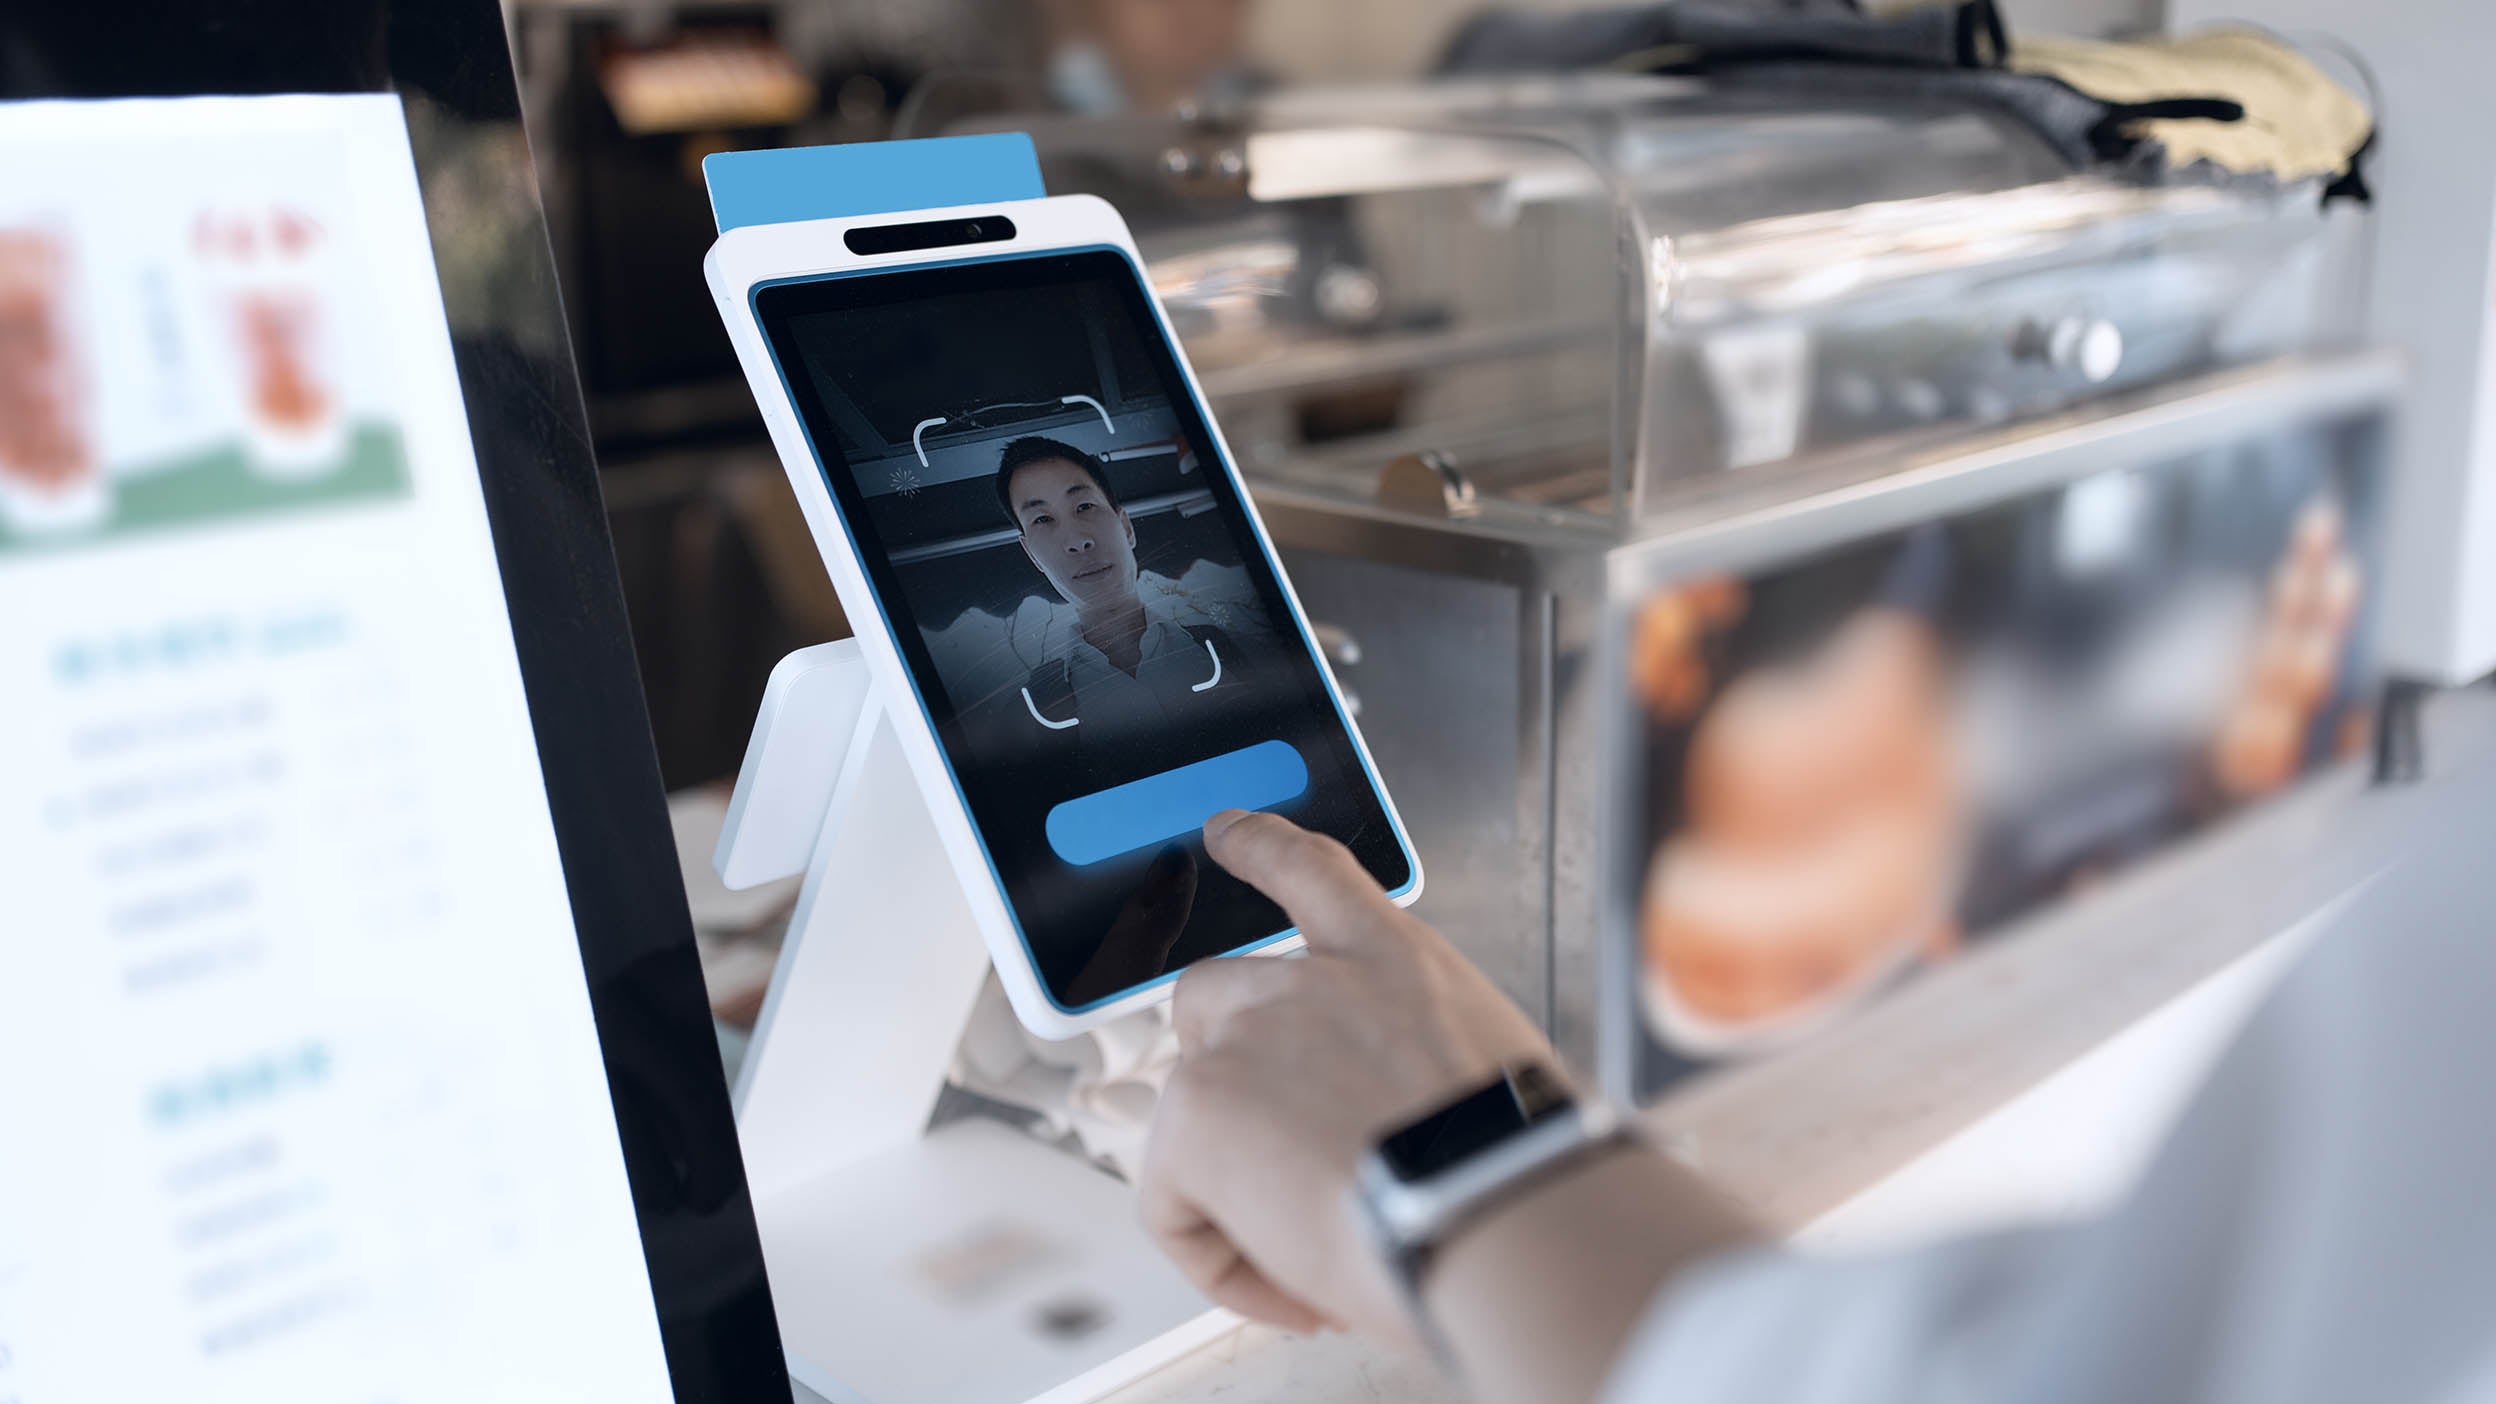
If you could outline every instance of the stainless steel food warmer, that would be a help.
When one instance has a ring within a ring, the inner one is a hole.
[[[1528,1008],[1542,1012],[1565,1052],[1593,1058],[1601,1024],[1616,1032],[1642,858],[1619,840],[1637,743],[1624,699],[1629,631],[1639,602],[1660,585],[1716,571],[1745,573],[2097,477],[2280,454],[2371,464],[2374,428],[2400,379],[2393,361],[2351,343],[2362,215],[2324,207],[2312,189],[2137,184],[2072,171],[2013,118],[1944,102],[1843,103],[1728,91],[1692,80],[1604,76],[1278,97],[1246,108],[1163,121],[1043,122],[1034,128],[1053,189],[1113,197],[1136,227],[1148,264],[1430,868],[1423,908]],[[1604,1062],[1622,1074],[1621,1039],[1605,1033]]]

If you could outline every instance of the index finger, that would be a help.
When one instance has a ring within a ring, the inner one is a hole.
[[[1231,810],[1215,815],[1205,827],[1205,850],[1217,863],[1282,906],[1314,951],[1355,949],[1401,919],[1400,914],[1377,883],[1343,845],[1271,813]]]

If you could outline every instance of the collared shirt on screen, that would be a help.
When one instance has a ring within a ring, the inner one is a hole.
[[[1132,675],[1118,667],[1083,635],[1078,614],[1069,606],[1051,618],[1046,648],[1049,657],[1064,659],[1080,723],[1100,731],[1123,731],[1129,727],[1161,725],[1175,719],[1173,706],[1198,695],[1194,689],[1215,677],[1218,664],[1214,653],[1169,612],[1148,602],[1136,671]]]

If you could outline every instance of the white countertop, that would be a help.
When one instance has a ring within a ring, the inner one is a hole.
[[[2353,767],[2318,779],[2269,807],[2112,879],[2085,904],[2031,920],[1922,980],[1843,1030],[1789,1055],[1701,1080],[1646,1114],[1651,1126],[1808,1252],[1865,1249],[2015,1220],[2086,1213],[2122,1192],[2218,1051],[2292,956],[2310,919],[2371,872],[2397,835],[2403,791],[2371,792]],[[1104,1404],[1189,1404],[1266,1399],[1308,1404],[1446,1404],[1463,1397],[1428,1365],[1341,1336],[1299,1337],[1248,1326],[1107,1398]],[[2439,777],[2496,770],[2496,696],[2483,691],[2437,697],[2429,714],[2429,759]]]

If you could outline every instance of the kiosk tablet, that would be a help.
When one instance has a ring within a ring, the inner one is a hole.
[[[1098,199],[1065,197],[729,227],[706,261],[712,289],[871,667],[894,705],[888,711],[1017,1016],[1042,1037],[1065,1037],[1163,997],[1179,969],[1198,958],[1289,948],[1298,939],[1279,907],[1205,858],[1200,828],[1222,809],[1270,809],[1340,840],[1398,902],[1418,896],[1421,871],[1116,214]],[[952,143],[902,143],[891,165],[958,151]],[[878,152],[831,148],[851,170]]]
[[[662,801],[495,0],[86,0],[9,7],[0,29],[0,619],[0,1295],[0,1400],[787,1400],[790,1392]]]

